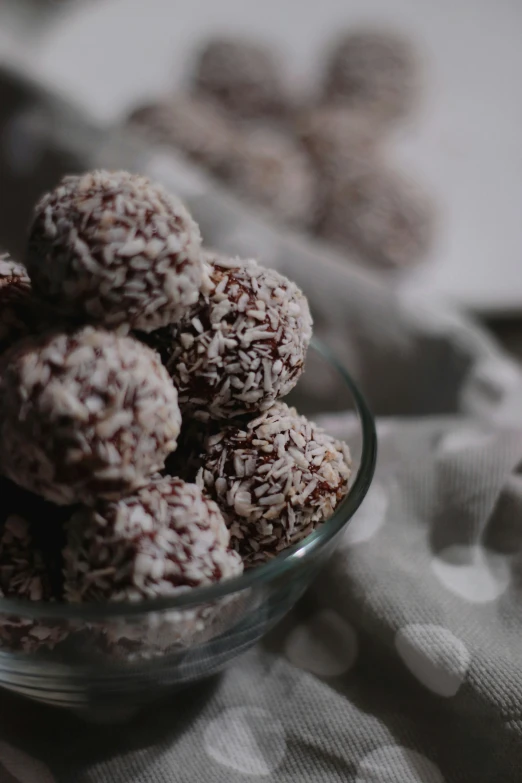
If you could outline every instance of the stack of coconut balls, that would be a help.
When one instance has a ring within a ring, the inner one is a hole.
[[[2,596],[33,601],[124,602],[172,596],[182,591],[228,579],[277,555],[326,520],[346,493],[351,470],[348,449],[282,401],[301,377],[313,326],[306,298],[292,281],[252,260],[229,259],[203,250],[198,227],[179,200],[145,178],[123,172],[96,171],[66,178],[36,206],[24,266],[5,257],[0,262],[0,460],[3,526],[0,541],[0,589]],[[11,621],[0,623],[0,645],[29,650],[54,646],[62,635],[30,622]]]
[[[434,206],[428,193],[393,163],[394,133],[402,123],[409,123],[422,91],[422,67],[414,47],[407,38],[389,31],[356,28],[343,33],[325,54],[322,67],[311,57],[316,83],[299,92],[286,71],[283,54],[253,39],[215,36],[194,52],[194,63],[184,90],[151,99],[132,110],[127,120],[133,130],[145,135],[145,141],[175,148],[256,207],[266,209],[274,219],[322,238],[366,265],[382,270],[406,269],[422,261],[429,254],[434,232]]]

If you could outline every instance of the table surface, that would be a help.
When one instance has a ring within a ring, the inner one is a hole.
[[[409,127],[396,134],[389,153],[412,171],[432,190],[439,205],[439,228],[436,246],[427,262],[406,276],[402,285],[410,291],[426,289],[452,297],[458,302],[483,314],[522,312],[522,222],[518,216],[522,199],[522,93],[518,83],[522,67],[522,4],[516,0],[367,0],[347,4],[342,0],[327,0],[314,4],[293,0],[266,0],[258,4],[235,0],[195,0],[185,8],[168,0],[107,0],[65,3],[55,0],[51,22],[42,26],[39,37],[32,35],[25,50],[28,67],[47,82],[90,110],[101,122],[113,122],[139,100],[168,90],[185,75],[194,43],[219,31],[255,34],[285,52],[295,82],[307,83],[317,72],[325,45],[340,28],[354,24],[387,23],[411,35],[424,55],[426,89],[422,106]],[[0,53],[8,46],[0,33]],[[8,26],[4,23],[4,38],[9,38]]]

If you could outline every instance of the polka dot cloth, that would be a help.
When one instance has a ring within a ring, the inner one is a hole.
[[[469,665],[471,656],[464,643],[448,630],[441,626],[425,624],[411,624],[399,630],[395,637],[395,648],[406,666],[418,681],[435,694],[449,698],[455,696],[465,679]]]
[[[507,589],[509,581],[509,564],[504,556],[487,552],[482,546],[464,546],[454,545],[444,550],[431,560],[431,569],[441,586],[464,601],[473,604],[484,604],[492,602],[499,598]]]
[[[343,548],[356,546],[363,543],[371,540],[385,523],[389,500],[388,488],[378,482],[373,483],[364,502],[348,525],[343,536],[341,546]]]
[[[55,779],[46,765],[38,761],[19,749],[3,741],[0,741],[0,780],[3,783],[56,783]]]
[[[325,610],[313,615],[307,623],[299,625],[291,631],[286,640],[285,650],[287,658],[296,666],[317,676],[326,678],[341,676],[350,670],[356,661],[358,650],[357,636],[353,628],[336,613],[329,610]]]
[[[207,726],[204,736],[204,744],[207,754],[220,765],[247,775],[267,776],[277,769],[284,758],[286,746],[284,729],[279,720],[269,712],[256,706],[225,710]]]
[[[470,428],[459,428],[454,431],[451,431],[442,438],[438,449],[445,454],[455,454],[470,449],[486,449],[491,439],[489,434],[479,430]]]
[[[359,767],[357,776],[356,783],[445,783],[444,779],[437,766],[424,756],[419,753],[397,745],[389,745],[373,751],[364,757]]]

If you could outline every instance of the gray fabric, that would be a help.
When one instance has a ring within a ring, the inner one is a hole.
[[[0,122],[5,143],[0,158],[1,211],[0,238],[15,251],[23,245],[22,229],[36,190],[52,185],[61,171],[100,164],[141,169],[161,178],[190,202],[209,246],[258,256],[298,281],[309,296],[319,334],[358,378],[378,415],[380,451],[375,482],[332,559],[307,596],[264,642],[236,662],[222,675],[120,725],[120,715],[103,714],[111,729],[19,701],[6,693],[0,697],[0,781],[26,783],[117,783],[238,782],[254,780],[377,783],[503,783],[522,780],[522,631],[520,608],[522,561],[522,372],[477,326],[439,302],[405,302],[399,288],[378,280],[322,247],[268,225],[223,194],[203,176],[169,153],[148,150],[113,130],[104,134],[89,126],[77,113],[13,80],[0,84]],[[357,450],[353,413],[345,412],[333,385],[327,413],[319,417],[330,432],[345,438]],[[5,154],[15,144],[34,151],[32,171],[14,171]],[[309,383],[302,405],[319,418],[317,387]]]

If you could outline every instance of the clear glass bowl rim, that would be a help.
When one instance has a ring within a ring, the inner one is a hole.
[[[301,542],[289,548],[269,562],[247,571],[238,577],[208,586],[189,589],[177,595],[134,602],[73,604],[37,602],[0,598],[0,614],[34,619],[43,617],[58,620],[94,621],[102,619],[145,615],[151,612],[194,608],[251,588],[269,583],[283,575],[287,576],[305,561],[310,561],[316,552],[323,548],[350,520],[359,507],[368,491],[374,475],[377,452],[377,440],[374,419],[363,395],[349,373],[322,342],[314,338],[310,346],[338,372],[351,395],[362,430],[362,448],[358,470],[347,495],[337,508],[331,518]]]

